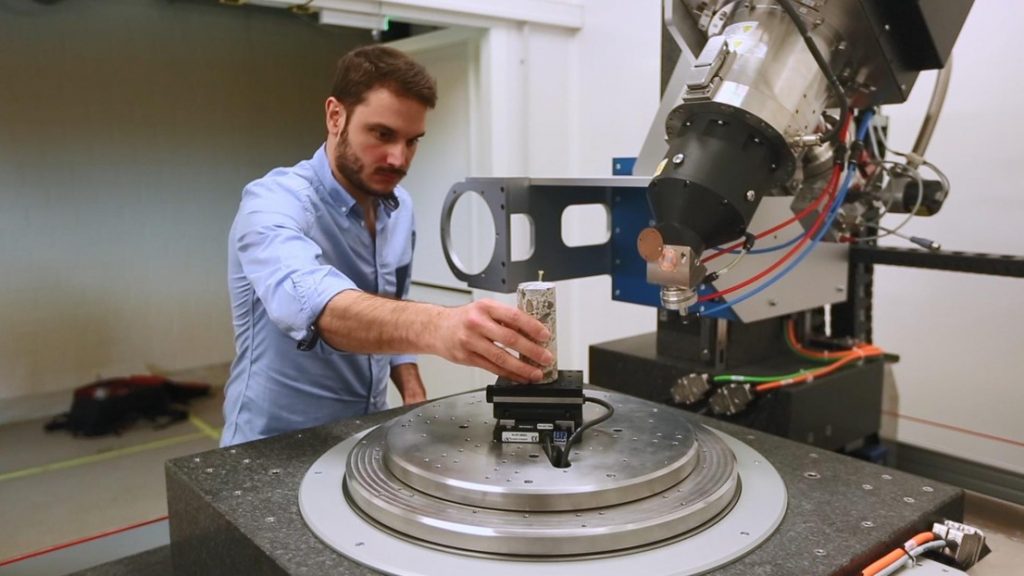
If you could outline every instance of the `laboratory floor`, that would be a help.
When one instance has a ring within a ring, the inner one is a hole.
[[[163,463],[168,459],[215,448],[222,421],[220,410],[222,399],[221,386],[226,378],[226,365],[167,376],[177,379],[215,384],[213,395],[191,402],[191,419],[157,431],[143,421],[122,435],[98,438],[75,438],[67,433],[42,431],[46,418],[0,426],[0,510],[0,563],[9,558],[164,516],[167,512],[165,495]],[[967,521],[986,531],[993,553],[970,572],[974,576],[1020,574],[1024,563],[1024,507],[969,492],[967,502]]]
[[[171,380],[212,384],[211,396],[193,400],[189,405],[190,418],[158,430],[144,420],[117,436],[74,437],[67,431],[46,432],[43,428],[49,417],[0,425],[0,560],[89,537],[104,532],[165,516],[167,512],[163,463],[168,459],[217,448],[222,421],[221,411],[223,385],[227,376],[227,364],[192,370],[164,374]],[[71,391],[67,395],[70,408]]]

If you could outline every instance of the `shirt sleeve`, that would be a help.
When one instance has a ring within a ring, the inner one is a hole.
[[[281,330],[297,341],[308,337],[310,328],[331,298],[342,291],[358,289],[351,279],[335,268],[322,262],[322,248],[307,235],[308,223],[312,223],[313,213],[309,199],[299,191],[264,181],[255,182],[246,187],[238,214],[232,227],[231,238],[242,268],[271,319]]]

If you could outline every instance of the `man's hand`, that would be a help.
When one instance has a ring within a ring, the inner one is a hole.
[[[439,340],[438,354],[447,359],[458,363],[483,368],[497,375],[519,382],[538,382],[543,376],[542,371],[511,354],[509,350],[517,352],[543,366],[550,365],[554,360],[550,352],[536,342],[547,342],[551,335],[543,324],[520,310],[494,301],[485,299],[455,308],[447,309],[441,321],[441,328],[436,336]]]
[[[406,406],[427,400],[426,391],[419,373],[417,364],[413,363],[405,363],[391,367],[390,376],[402,397],[403,403]]]
[[[447,308],[431,304],[389,299],[352,290],[337,293],[328,303],[317,322],[321,337],[332,347],[350,352],[383,354],[430,353],[461,364],[483,368],[495,374],[522,383],[539,381],[543,376],[541,370],[524,362],[509,351],[517,352],[544,367],[555,361],[550,352],[536,342],[547,342],[551,335],[543,324],[518,309],[490,300],[482,300],[454,308]]]

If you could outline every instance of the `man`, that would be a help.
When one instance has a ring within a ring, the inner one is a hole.
[[[427,398],[413,354],[430,353],[522,382],[539,381],[542,372],[509,353],[514,351],[545,366],[554,360],[539,344],[551,336],[540,323],[516,309],[485,299],[456,309],[400,300],[408,293],[414,238],[412,201],[408,193],[397,185],[408,169],[425,130],[426,114],[436,103],[435,81],[422,67],[397,50],[372,45],[352,51],[339,61],[333,91],[325,103],[327,140],[311,159],[291,167],[277,169],[246,186],[229,238],[229,282],[237,353],[225,391],[223,447],[386,408],[386,382],[390,375],[407,405]]]

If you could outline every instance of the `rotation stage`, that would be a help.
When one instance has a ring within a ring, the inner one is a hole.
[[[617,574],[640,570],[650,574],[851,574],[935,520],[962,517],[962,492],[953,488],[621,394],[588,388],[587,395],[606,399],[616,407],[615,416],[587,431],[566,468],[553,467],[538,445],[493,443],[493,418],[482,392],[466,393],[421,405],[171,461],[166,469],[175,573],[494,574]],[[596,418],[603,408],[587,403],[585,420]]]

